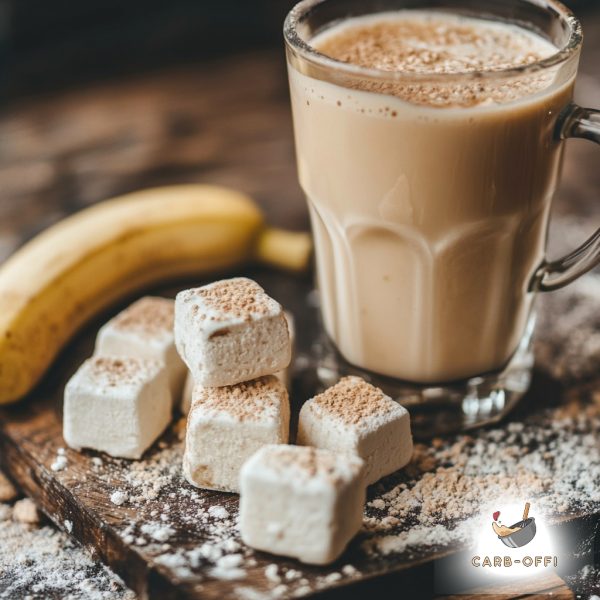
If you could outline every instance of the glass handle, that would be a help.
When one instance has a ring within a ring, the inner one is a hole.
[[[595,233],[576,249],[567,255],[555,261],[544,261],[536,271],[530,284],[530,291],[551,291],[561,288],[570,283],[600,263],[600,228]],[[583,108],[571,103],[558,118],[555,137],[560,140],[571,138],[584,138],[600,144],[600,110]]]

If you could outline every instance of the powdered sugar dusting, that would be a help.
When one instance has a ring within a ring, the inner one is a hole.
[[[413,552],[472,542],[483,498],[499,503],[521,497],[534,498],[538,510],[554,520],[586,510],[592,511],[600,501],[600,396],[584,396],[571,403],[530,418],[524,423],[515,422],[502,429],[482,430],[473,435],[461,435],[446,441],[435,439],[431,446],[417,445],[412,463],[395,484],[388,485],[368,503],[365,525],[369,535],[363,546],[370,555]]]
[[[13,510],[8,504],[0,504],[0,598],[10,599],[31,597],[40,598],[85,598],[89,600],[134,600],[137,596],[125,587],[121,580],[98,561],[93,559],[65,534],[47,525],[42,527],[26,525],[13,520]]]

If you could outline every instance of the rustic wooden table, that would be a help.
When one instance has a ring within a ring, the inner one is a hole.
[[[271,223],[301,230],[308,227],[307,215],[295,172],[291,122],[282,54],[279,50],[232,57],[197,66],[188,66],[57,93],[47,97],[15,102],[0,114],[0,261],[26,239],[71,212],[105,198],[143,187],[179,182],[211,182],[232,186],[250,193],[262,204]],[[591,143],[569,142],[565,161],[563,181],[555,208],[556,215],[582,216],[581,238],[595,227],[600,210],[596,197],[600,190],[600,153]],[[600,10],[582,16],[587,35],[576,99],[583,105],[600,106]],[[562,580],[549,580],[544,590],[562,598],[574,597]],[[494,597],[520,598],[527,590],[507,588]],[[550,241],[559,249],[563,240],[554,240]]]

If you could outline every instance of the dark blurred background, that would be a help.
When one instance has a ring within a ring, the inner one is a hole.
[[[0,0],[0,262],[31,236],[70,213],[102,199],[144,187],[185,182],[205,182],[229,185],[251,194],[262,205],[271,223],[292,228],[309,227],[303,196],[297,182],[282,36],[282,22],[293,0]],[[556,212],[581,216],[584,229],[594,225],[600,179],[600,152],[587,142],[569,142]],[[600,106],[600,0],[566,0],[582,20],[586,37],[575,97],[583,104]]]
[[[0,34],[4,51],[2,55],[7,77],[7,93],[12,97],[100,78],[110,77],[173,64],[178,64],[246,50],[281,46],[281,26],[285,15],[294,2],[290,0],[80,0],[0,0]],[[599,0],[567,0],[567,4],[581,13],[598,9]]]
[[[3,31],[9,95],[13,96],[104,77],[108,77],[171,64],[179,64],[241,51],[281,45],[281,27],[285,15],[294,2],[288,0],[81,0],[0,0],[0,20],[4,24]]]

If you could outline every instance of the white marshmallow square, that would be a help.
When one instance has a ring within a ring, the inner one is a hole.
[[[105,324],[99,331],[96,341],[95,355],[100,356],[135,357],[162,361],[166,366],[173,402],[177,402],[181,395],[186,371],[185,365],[177,353],[174,338],[174,300],[157,297],[144,297],[134,303]]]
[[[289,438],[290,409],[287,390],[275,376],[266,376],[248,382],[217,388],[211,388],[195,385],[193,393],[193,402],[188,418],[183,466],[184,475],[191,484],[202,488],[233,492],[239,491],[239,471],[245,461],[258,449],[266,444],[286,444]]]
[[[167,374],[163,363],[155,360],[132,358],[94,357],[84,362],[65,387],[63,414],[63,433],[66,444],[75,449],[88,448],[104,452],[115,457],[138,459],[159,436],[169,424],[171,417],[171,395],[169,390]]]
[[[259,450],[242,467],[240,481],[240,504],[239,523],[242,541],[255,549],[296,558],[309,564],[327,564],[337,559],[350,541],[361,528],[365,498],[364,467],[363,461],[355,456],[335,454],[327,450],[305,447],[281,445],[269,445]]]
[[[235,278],[216,282],[202,287],[181,292],[176,296],[175,311],[175,341],[180,355],[187,365],[196,384],[213,387],[231,385],[274,373],[288,366],[291,359],[291,349],[287,322],[280,304],[268,296],[256,282],[246,278]]]
[[[193,375],[188,370],[187,374],[181,400],[181,412],[184,416],[188,414],[192,404],[192,396],[194,385]],[[290,337],[290,344],[293,350],[295,339],[295,333],[294,318],[292,314],[287,311],[283,311],[288,324],[288,329]],[[278,378],[286,387],[289,390],[291,382],[290,379],[289,367],[274,373],[274,376]]]
[[[324,448],[337,452],[359,455],[366,463],[366,471],[365,478],[368,485],[405,466],[412,458],[413,444],[408,411],[377,388],[369,384],[359,377],[344,377],[335,385],[309,400],[303,405],[300,412],[297,439],[297,444]]]

